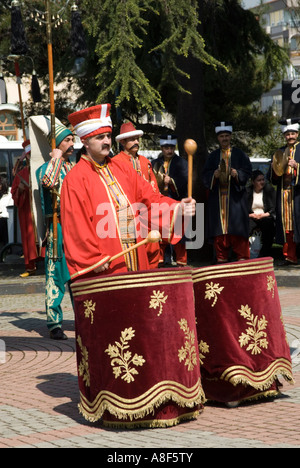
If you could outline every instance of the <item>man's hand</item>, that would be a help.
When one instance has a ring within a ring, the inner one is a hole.
[[[110,265],[108,262],[103,265],[98,267],[93,271],[96,273],[101,273],[107,270],[108,270],[108,269]]]
[[[57,148],[55,149],[50,153],[50,157],[53,159],[58,159],[62,157],[63,156],[63,152],[59,149]]]
[[[191,197],[183,199],[182,198],[180,205],[181,205],[182,213],[185,216],[189,216],[191,217],[195,215],[196,211],[196,200],[195,200]]]
[[[232,168],[231,169],[231,176],[236,179],[238,179],[238,173],[236,169]]]
[[[294,159],[290,158],[289,157],[288,166],[294,168],[292,169],[297,169],[297,165],[298,165],[296,161]]]
[[[167,175],[165,175],[164,178],[164,183],[165,185],[169,185],[171,182],[171,178]]]
[[[98,267],[93,271],[96,273],[101,273],[107,270],[108,270],[108,269],[110,265],[108,262],[103,265]]]
[[[214,177],[217,179],[221,178],[220,177],[220,172],[221,174],[220,167],[219,165],[218,170],[217,168],[214,172]]]

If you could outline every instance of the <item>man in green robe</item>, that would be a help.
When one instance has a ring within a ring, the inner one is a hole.
[[[36,173],[41,201],[41,205],[46,231],[46,248],[45,263],[46,285],[46,296],[45,300],[47,319],[47,326],[50,332],[50,338],[57,340],[66,340],[68,336],[62,331],[63,315],[61,304],[65,293],[65,284],[69,282],[70,278],[63,249],[63,244],[62,231],[60,221],[60,192],[64,178],[68,172],[72,169],[72,165],[68,158],[73,154],[74,146],[74,137],[71,131],[66,127],[60,124],[56,124],[55,131],[56,149],[50,153],[51,160],[45,163],[38,169]],[[57,258],[54,258],[53,223],[53,195],[55,194],[57,198],[57,210],[58,214],[57,231]]]

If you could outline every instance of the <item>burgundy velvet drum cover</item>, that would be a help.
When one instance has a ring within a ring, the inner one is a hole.
[[[121,428],[173,426],[183,420],[195,419],[199,414],[205,399],[201,381],[196,329],[192,273],[190,269],[161,269],[105,276],[75,281],[72,286],[75,310],[78,375],[80,394],[79,410],[86,419],[92,422],[100,420],[104,426]]]
[[[193,273],[196,319],[200,356],[202,385],[207,399],[225,403],[242,401],[264,397],[276,396],[279,392],[278,377],[283,376],[288,382],[293,383],[292,367],[289,347],[285,331],[273,265],[273,259],[269,258],[258,259],[195,269]]]

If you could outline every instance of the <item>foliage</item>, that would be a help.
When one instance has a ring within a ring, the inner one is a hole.
[[[75,70],[70,41],[70,8],[64,12],[64,22],[57,29],[53,28],[54,72],[57,92],[55,96],[57,116],[62,120],[75,108],[106,101],[113,103],[113,122],[132,119],[137,124],[142,114],[165,110],[175,116],[180,96],[187,96],[181,102],[180,114],[195,115],[187,106],[191,103],[202,108],[201,102],[192,102],[194,95],[201,99],[201,93],[195,93],[195,87],[203,89],[204,115],[207,125],[206,131],[209,144],[216,139],[212,130],[214,120],[226,118],[238,123],[240,133],[238,137],[244,146],[248,146],[250,133],[261,137],[269,132],[274,122],[272,114],[262,114],[252,105],[279,80],[287,58],[286,53],[266,35],[251,12],[243,10],[238,0],[79,0],[89,53],[79,74]],[[30,56],[34,62],[40,83],[43,87],[43,102],[38,105],[31,102],[25,103],[26,114],[49,112],[46,25],[32,18],[32,13],[45,10],[45,0],[22,0],[22,10]],[[0,56],[7,56],[10,52],[10,10],[11,0],[2,0],[0,6]],[[21,71],[29,75],[32,70],[32,61],[25,58],[21,60]],[[5,62],[5,74],[14,76],[13,63]],[[65,2],[51,2],[54,16]],[[204,81],[198,75],[199,67],[194,65],[203,63]],[[194,126],[203,125],[197,121]],[[152,126],[156,132],[162,131]],[[75,101],[70,95],[76,95]],[[146,132],[152,129],[147,127]]]
[[[167,87],[171,96],[176,96],[175,91],[187,91],[180,87],[177,76],[185,72],[177,66],[177,57],[191,55],[215,67],[220,64],[206,52],[204,41],[198,31],[199,21],[197,11],[197,0],[105,0],[99,9],[93,0],[83,0],[82,5],[86,12],[85,22],[91,36],[97,39],[95,51],[99,60],[100,70],[96,78],[100,91],[97,102],[110,101],[116,99],[116,107],[122,106],[127,116],[133,113],[148,113],[168,107],[168,97],[161,92]]]
[[[203,34],[208,47],[208,52],[226,65],[229,71],[225,73],[223,69],[205,69],[205,101],[207,112],[207,134],[209,142],[215,140],[213,133],[213,122],[219,120],[232,120],[235,124],[235,129],[248,134],[250,129],[252,134],[260,136],[265,135],[270,131],[274,124],[274,118],[271,113],[262,114],[253,104],[259,101],[262,94],[268,91],[283,78],[284,68],[290,61],[286,50],[279,47],[261,27],[257,19],[252,12],[243,10],[237,0],[206,0],[205,15],[203,19],[204,30]],[[247,139],[246,146],[251,142]]]

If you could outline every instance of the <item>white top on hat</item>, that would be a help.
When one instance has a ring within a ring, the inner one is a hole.
[[[222,132],[228,132],[232,133],[233,132],[233,128],[232,124],[225,122],[219,122],[215,128],[215,130],[216,134]]]
[[[160,137],[160,146],[170,145],[175,146],[176,146],[177,142],[177,137],[174,135],[165,135]]]
[[[125,133],[119,135],[115,138],[117,142],[131,137],[138,136],[138,137],[143,136],[144,132],[141,130],[137,130],[133,131]]]
[[[282,122],[284,121],[279,122],[282,124],[281,127],[282,133],[287,133],[285,132],[292,131],[299,132],[299,123],[296,121],[295,123],[295,119],[286,119],[286,121]]]

